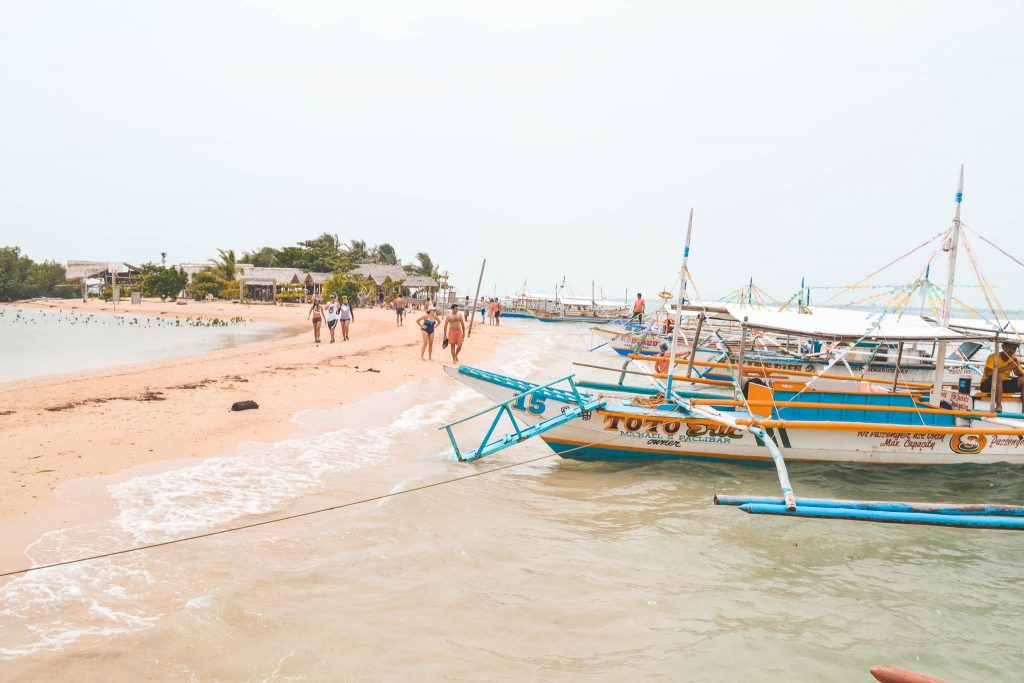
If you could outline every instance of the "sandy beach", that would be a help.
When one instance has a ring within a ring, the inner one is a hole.
[[[24,565],[23,548],[44,531],[78,523],[105,512],[62,503],[57,489],[63,482],[110,475],[162,461],[202,458],[223,453],[246,441],[269,442],[284,438],[297,427],[292,418],[301,410],[353,404],[365,396],[409,382],[441,376],[442,363],[452,360],[437,334],[433,362],[419,361],[420,335],[412,314],[400,328],[391,310],[357,309],[349,342],[330,343],[325,325],[320,346],[314,343],[304,307],[190,302],[186,305],[147,300],[140,306],[118,305],[118,312],[163,316],[221,318],[294,325],[303,332],[284,339],[174,359],[85,373],[0,384],[0,465],[6,475],[0,481],[0,537],[5,538],[0,556],[0,568],[11,569]],[[513,328],[482,325],[477,321],[460,359],[471,364],[486,361],[498,341],[516,334]],[[38,300],[18,305],[36,308],[111,313],[112,305],[63,300]],[[259,410],[230,411],[233,401],[256,400]]]

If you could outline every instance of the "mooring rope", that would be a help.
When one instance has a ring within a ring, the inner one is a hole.
[[[528,464],[559,455],[558,453],[550,453],[545,455],[518,462],[500,466],[466,475],[423,485],[399,491],[294,514],[226,528],[149,544],[142,545],[84,557],[0,573],[0,578],[19,575],[41,570],[77,564],[136,552],[215,536],[296,519],[386,499],[409,493],[420,491]]]
[[[437,487],[529,464],[557,456],[561,456],[585,448],[610,442],[619,437],[617,436],[606,439],[579,445],[557,453],[551,453],[518,462],[498,466],[466,475],[430,483],[403,490],[303,512],[192,535],[154,543],[131,547],[84,557],[0,573],[0,578],[20,575],[41,570],[84,563],[90,561],[113,557],[155,548],[172,545],[269,525],[382,500]]]

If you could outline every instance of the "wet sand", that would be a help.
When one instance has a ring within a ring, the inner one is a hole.
[[[6,475],[0,481],[0,568],[10,570],[25,565],[24,547],[45,531],[81,523],[110,513],[99,501],[96,507],[62,503],[60,485],[85,478],[103,477],[162,461],[203,458],[229,451],[243,442],[274,442],[298,429],[293,417],[302,410],[350,405],[367,395],[413,381],[440,376],[443,362],[452,360],[436,334],[433,363],[419,361],[420,335],[412,314],[401,328],[396,325],[393,311],[357,308],[349,342],[329,343],[329,333],[324,325],[321,345],[314,344],[305,306],[290,307],[191,302],[186,306],[147,300],[140,306],[118,305],[118,312],[165,316],[246,319],[307,327],[304,332],[288,338],[194,356],[80,374],[0,384],[0,466]],[[497,341],[516,334],[511,327],[493,327],[476,324],[459,360],[479,363],[491,354]],[[21,303],[25,306],[109,312],[113,306],[62,300]],[[255,400],[260,409],[231,412],[232,402]]]

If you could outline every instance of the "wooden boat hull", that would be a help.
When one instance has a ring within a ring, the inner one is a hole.
[[[877,421],[884,412],[872,415],[874,422],[826,422],[788,421],[786,426],[768,428],[788,463],[816,462],[930,466],[1007,463],[1024,466],[1024,430],[978,420],[968,427],[888,424]],[[549,431],[540,437],[562,457],[585,460],[682,459],[771,465],[773,461],[766,445],[747,431],[675,412],[634,406],[624,402],[612,404],[610,400],[607,406]],[[510,404],[518,421],[532,425],[557,415],[568,403],[536,394],[522,405]],[[447,373],[495,402],[508,400],[520,392],[513,386],[461,373],[457,367],[446,367]],[[731,414],[738,418],[750,417],[738,411]]]

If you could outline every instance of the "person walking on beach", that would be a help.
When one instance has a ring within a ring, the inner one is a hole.
[[[349,329],[350,325],[354,320],[354,312],[351,306],[349,305],[347,296],[342,296],[340,305],[338,306],[339,320],[341,326],[343,341],[349,341]]]
[[[499,300],[495,300],[495,304],[494,315],[495,325],[500,326],[500,322],[502,314],[502,308]]]
[[[452,304],[450,313],[445,318],[443,333],[448,343],[452,356],[454,362],[458,362],[458,355],[461,350],[464,338],[465,324],[465,319],[462,313],[458,309],[458,304]]]
[[[428,359],[432,361],[432,353],[434,341],[434,334],[436,326],[440,321],[434,306],[429,306],[425,314],[415,321],[420,326],[423,344],[421,348],[421,361],[424,360],[424,350],[428,355]]]
[[[642,296],[642,294],[638,292],[636,296],[636,300],[634,303],[632,314],[630,321],[631,323],[634,319],[641,325],[646,303]]]
[[[400,295],[394,298],[393,303],[396,314],[396,325],[400,326],[404,324],[404,315],[406,303]]]
[[[320,334],[322,319],[322,308],[320,299],[315,297],[310,310],[307,315],[307,319],[312,319],[313,328],[315,343],[319,344],[321,340],[320,338]]]
[[[335,343],[335,329],[338,323],[339,317],[339,304],[337,294],[332,294],[325,310],[325,316],[331,339],[329,343]]]

